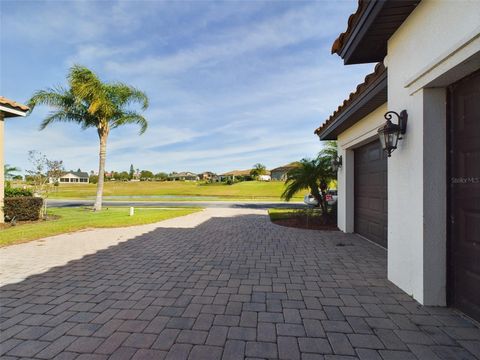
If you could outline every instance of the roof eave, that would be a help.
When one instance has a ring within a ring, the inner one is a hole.
[[[348,37],[346,41],[341,48],[338,54],[344,61],[344,65],[352,64],[351,59],[354,52],[365,35],[365,34],[370,27],[376,17],[379,13],[384,4],[385,0],[379,1],[371,1],[367,2],[366,9],[362,12],[351,33]],[[379,58],[381,59],[365,62],[375,62],[382,61],[383,57]]]
[[[20,117],[18,116],[24,117],[27,115],[28,111],[24,111],[17,108],[14,108],[3,104],[1,105],[0,106],[0,112],[2,112],[4,117],[6,118],[15,117]]]
[[[388,0],[365,1],[359,1],[359,7],[353,16],[356,17],[345,33],[341,34],[335,41],[332,50],[333,53],[337,53],[344,61],[344,65],[378,62],[383,60],[387,53],[387,44],[388,40],[415,8],[421,0],[404,0],[400,2]],[[384,28],[385,23],[390,26]]]
[[[320,140],[337,140],[338,135],[372,112],[387,101],[387,71],[383,71],[378,78],[369,85],[355,100],[342,110],[342,112],[332,123],[328,124],[325,128],[315,132],[317,136],[319,136]]]

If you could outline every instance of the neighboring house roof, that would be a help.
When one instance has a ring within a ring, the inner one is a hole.
[[[251,172],[254,169],[247,169],[245,170],[234,170],[220,175],[222,176],[250,176]],[[264,175],[270,175],[270,171],[266,170]]]
[[[289,171],[289,170],[298,166],[298,162],[294,162],[275,168],[271,170],[271,173],[276,172],[282,172]]]
[[[321,140],[336,140],[338,134],[345,130],[383,104],[387,101],[387,71],[382,62],[375,66],[374,72],[366,76],[364,82],[358,85],[354,91],[320,127],[315,130],[315,134],[319,136]]]
[[[415,8],[421,0],[404,0],[400,1],[392,0],[359,0],[356,12],[349,17],[346,31],[340,34],[334,42],[332,46],[332,54],[336,53],[343,58],[345,64],[356,64],[382,61],[387,53],[387,42],[390,37],[400,26]]]
[[[88,178],[89,176],[90,175],[86,172],[68,171],[70,172],[66,172],[62,177],[67,176],[65,175],[71,174],[81,178]]]
[[[193,176],[197,176],[197,174],[190,172],[181,172],[179,173],[173,173],[169,176],[172,177],[178,177]]]
[[[29,107],[20,103],[17,102],[9,99],[2,96],[0,96],[0,107],[2,107],[1,111],[4,112],[4,116],[6,117],[21,116],[25,116],[27,111],[29,111]]]
[[[251,171],[251,169],[246,169],[248,170],[234,170],[220,175],[224,176],[249,176]]]

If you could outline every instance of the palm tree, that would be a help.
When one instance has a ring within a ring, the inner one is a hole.
[[[37,104],[47,105],[54,109],[42,122],[40,127],[41,131],[53,122],[73,122],[79,124],[84,129],[93,127],[97,129],[99,140],[99,167],[96,198],[94,209],[99,212],[102,207],[107,140],[110,130],[126,124],[138,124],[140,128],[140,134],[144,133],[148,124],[146,119],[139,113],[129,108],[134,103],[140,103],[142,111],[148,108],[148,98],[145,93],[131,86],[121,83],[110,83],[102,82],[97,75],[86,67],[75,65],[70,69],[67,77],[69,88],[57,87],[35,92],[29,102],[31,112]]]
[[[327,212],[326,202],[324,200],[326,191],[330,182],[334,178],[334,174],[326,157],[319,157],[315,159],[302,159],[297,166],[291,169],[287,173],[286,188],[281,197],[288,201],[297,193],[301,190],[305,189],[309,189],[311,194],[315,198],[322,209],[322,213],[326,216]]]
[[[265,175],[267,173],[266,166],[260,163],[258,163],[254,165],[252,170],[250,171],[250,175],[256,178],[261,175]]]
[[[4,167],[4,173],[5,179],[9,180],[13,178],[16,175],[14,174],[21,171],[21,169],[19,168],[14,166],[8,165],[10,164],[5,164]]]
[[[328,141],[324,141],[324,146],[321,151],[320,151],[318,156],[320,157],[324,157],[328,158],[329,161],[332,162],[332,160],[337,159],[338,153],[337,146],[337,142],[335,141],[330,140]]]

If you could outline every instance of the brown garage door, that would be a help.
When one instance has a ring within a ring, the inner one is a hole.
[[[386,248],[387,242],[387,158],[382,149],[379,141],[377,140],[355,150],[354,159],[355,159],[354,180],[354,226],[355,232]]]
[[[450,303],[475,319],[480,321],[480,71],[460,81],[449,88],[450,138],[450,199],[449,264],[449,282],[448,286]]]

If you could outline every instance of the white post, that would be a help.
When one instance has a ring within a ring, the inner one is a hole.
[[[130,207],[130,214],[128,215],[133,216],[134,214],[134,207]]]

